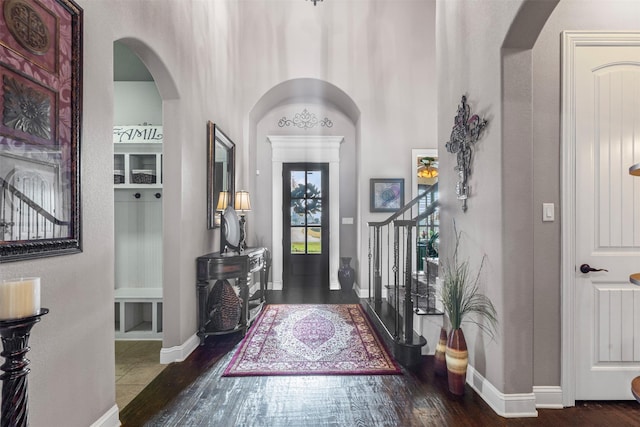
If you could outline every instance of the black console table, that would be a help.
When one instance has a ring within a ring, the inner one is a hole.
[[[265,248],[248,248],[240,253],[236,252],[216,252],[197,257],[198,324],[198,335],[200,339],[200,345],[204,344],[206,336],[232,333],[241,330],[245,332],[259,313],[266,300],[266,291],[271,260],[269,251]],[[242,300],[242,308],[240,322],[235,328],[221,331],[212,327],[207,310],[207,303],[211,287],[209,281],[222,280],[224,279],[236,279],[236,285],[239,289],[239,296]],[[250,289],[253,283],[253,274],[259,271],[260,275],[260,286],[258,291],[250,296]]]

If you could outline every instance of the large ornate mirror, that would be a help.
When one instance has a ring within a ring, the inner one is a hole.
[[[207,228],[212,229],[220,227],[221,212],[228,206],[233,206],[233,202],[235,179],[235,144],[221,131],[219,127],[209,120],[207,123]]]
[[[45,2],[3,1],[4,16],[0,13],[1,40],[0,45],[0,105],[0,204],[0,263],[27,259],[76,253],[81,251],[80,176],[80,147],[82,120],[82,10],[71,0],[54,0]]]

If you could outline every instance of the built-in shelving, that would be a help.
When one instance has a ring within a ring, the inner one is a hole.
[[[162,188],[162,144],[156,143],[114,143],[114,188],[120,189],[133,188]]]
[[[162,126],[118,126],[113,129],[114,161],[115,247],[115,333],[117,339],[162,339],[162,333],[162,164]]]

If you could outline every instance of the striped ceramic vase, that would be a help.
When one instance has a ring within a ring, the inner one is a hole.
[[[436,375],[444,376],[447,375],[447,367],[445,354],[446,350],[447,342],[447,333],[446,329],[442,326],[440,334],[439,340],[435,350],[434,359],[434,371]]]
[[[449,391],[454,394],[459,395],[463,395],[466,381],[466,373],[468,362],[468,353],[466,343],[462,329],[453,329],[449,336],[446,349],[446,362],[448,374],[448,381]]]

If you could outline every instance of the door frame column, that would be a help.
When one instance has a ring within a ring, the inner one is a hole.
[[[340,168],[340,146],[344,141],[344,136],[315,136],[294,135],[290,136],[267,136],[267,140],[272,144],[272,244],[272,281],[274,290],[281,290],[283,286],[283,244],[282,205],[283,201],[282,192],[282,179],[283,163],[329,163],[329,189],[330,193],[329,226],[329,273],[330,289],[335,290],[340,289],[337,274],[339,266],[340,234],[339,211],[340,189]]]

